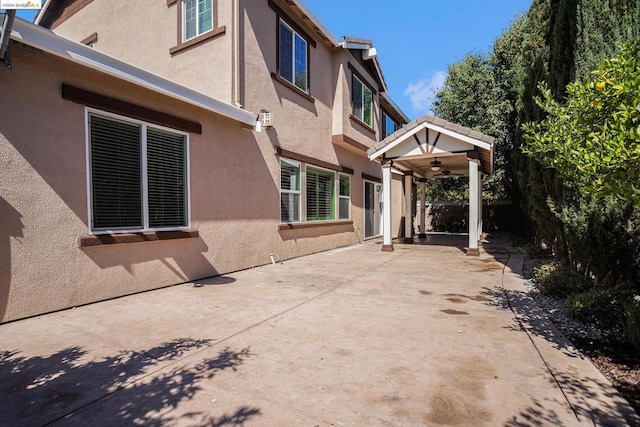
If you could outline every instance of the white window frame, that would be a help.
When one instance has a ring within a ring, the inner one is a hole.
[[[284,19],[279,18],[278,37],[280,40],[280,25],[286,26],[292,33],[292,49],[291,56],[292,60],[291,64],[288,64],[291,69],[292,82],[282,75],[283,64],[280,61],[282,47],[278,39],[279,46],[278,56],[279,66],[279,73],[280,77],[305,93],[309,93],[309,51],[307,39],[300,34],[287,23]],[[305,85],[304,89],[296,85],[296,37],[300,38],[305,43],[304,47],[305,51]]]
[[[280,179],[279,188],[280,186],[280,192],[279,196],[280,200],[280,205],[282,202],[282,193],[289,194],[299,195],[298,200],[298,221],[285,221],[287,222],[282,221],[281,204],[279,207],[280,224],[298,223],[302,222],[303,215],[302,214],[302,189],[304,182],[302,175],[303,170],[301,162],[283,157],[281,157],[279,161]],[[282,161],[285,161],[297,166],[300,174],[299,179],[299,190],[291,190],[282,188]]]
[[[337,211],[337,220],[342,220],[346,221],[351,219],[351,175],[343,173],[338,173],[337,181],[337,190],[336,192],[338,196]],[[348,214],[347,218],[340,218],[340,200],[348,200]],[[341,190],[340,181],[342,177],[346,177],[348,181],[349,189],[349,194],[345,196],[341,194]]]
[[[109,234],[133,232],[187,230],[191,228],[190,165],[189,134],[175,129],[120,115],[88,107],[85,107],[85,126],[87,191],[88,211],[88,226],[90,235]],[[92,166],[91,151],[90,115],[100,116],[123,122],[141,126],[141,184],[142,188],[141,195],[142,200],[143,228],[135,228],[94,229],[93,224]],[[149,227],[148,185],[147,166],[147,127],[185,136],[185,168],[186,172],[185,189],[185,210],[186,226],[154,228]]]
[[[337,171],[330,169],[317,166],[313,164],[305,163],[304,188],[305,197],[304,198],[305,202],[304,205],[305,209],[304,214],[305,222],[311,223],[326,222],[334,222],[338,220],[337,217],[339,216],[337,203],[338,205],[339,182],[338,178],[339,174]],[[333,187],[332,202],[334,206],[333,213],[333,218],[325,219],[309,220],[307,216],[307,206],[309,201],[307,188],[307,184],[308,170],[310,168],[333,174]]]
[[[354,73],[352,75],[352,86],[356,80],[362,86],[361,97],[362,113],[361,117],[355,114],[355,106],[352,106],[352,110],[354,114],[354,117],[358,118],[361,122],[370,127],[373,127],[373,108],[374,104],[373,99],[373,90]],[[365,90],[369,92],[371,95],[370,117],[369,118],[371,123],[367,123],[365,119]],[[352,87],[353,93],[355,93],[354,87]],[[353,99],[353,94],[351,98]]]
[[[187,38],[186,34],[187,28],[186,22],[187,16],[186,5],[186,1],[180,0],[182,9],[182,41],[185,42],[193,39],[214,30],[215,18],[214,14],[215,4],[215,0],[211,0],[211,28],[205,31],[201,31],[200,27],[199,16],[199,2],[200,1],[196,0],[196,10],[195,14],[196,18],[196,32],[194,36]]]

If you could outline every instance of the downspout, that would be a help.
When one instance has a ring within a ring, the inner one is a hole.
[[[240,78],[239,55],[240,48],[239,31],[239,22],[241,18],[239,3],[239,0],[233,0],[232,9],[232,85],[232,104],[237,107],[242,108],[243,107],[240,101]]]
[[[0,36],[0,63],[4,64],[10,68],[11,64],[7,61],[8,57],[8,51],[10,40],[11,33],[15,17],[16,10],[7,10],[3,24],[2,29]]]

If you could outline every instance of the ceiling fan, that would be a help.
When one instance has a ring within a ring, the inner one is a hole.
[[[443,176],[443,177],[462,176],[464,175],[462,174],[455,174],[451,173],[451,171],[445,168],[446,169],[443,169],[441,173],[433,175],[433,177]]]
[[[437,158],[436,158],[430,163],[431,165],[431,170],[434,171],[439,171],[441,167],[442,163],[442,162],[437,160]]]

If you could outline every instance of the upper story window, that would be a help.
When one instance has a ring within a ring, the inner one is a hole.
[[[373,127],[373,116],[372,112],[373,108],[373,91],[354,74],[352,76],[352,94],[353,116],[370,127]]]
[[[399,124],[395,121],[388,115],[384,112],[383,112],[382,116],[382,120],[383,132],[382,137],[383,139],[392,134],[400,128]]]
[[[174,55],[203,43],[225,33],[226,29],[224,25],[219,26],[218,19],[218,0],[167,0],[167,7],[173,7],[177,5],[177,44],[169,49],[170,54]]]
[[[183,41],[185,41],[212,30],[214,21],[213,16],[213,0],[185,0],[183,3]]]
[[[280,18],[279,25],[279,74],[282,78],[295,86],[304,92],[308,92],[308,45],[305,39]]]

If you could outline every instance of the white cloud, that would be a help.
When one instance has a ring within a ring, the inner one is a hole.
[[[404,92],[403,96],[410,98],[414,114],[420,115],[427,114],[433,114],[431,110],[434,99],[437,92],[443,85],[447,75],[446,71],[437,71],[431,76],[420,80],[414,83],[410,83]]]

